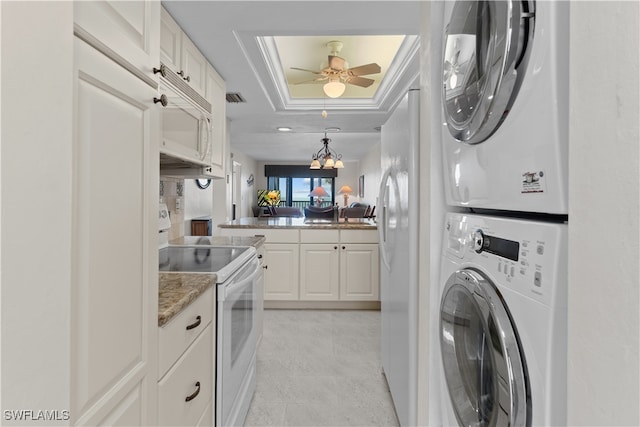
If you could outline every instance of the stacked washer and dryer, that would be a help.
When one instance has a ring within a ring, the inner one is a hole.
[[[444,225],[440,279],[439,344],[441,383],[441,413],[443,425],[505,426],[566,425],[567,304],[568,134],[568,50],[569,2],[503,1],[458,1],[445,4],[445,16],[450,18],[445,26],[442,91],[444,182],[448,211]]]

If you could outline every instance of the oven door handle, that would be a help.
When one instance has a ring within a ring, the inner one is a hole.
[[[255,282],[258,276],[261,271],[259,263],[256,258],[250,262],[254,265],[250,275],[236,282],[232,278],[232,283],[227,285],[223,286],[224,292],[221,292],[219,300],[223,301],[230,295],[245,287],[246,287],[247,283],[251,283]]]

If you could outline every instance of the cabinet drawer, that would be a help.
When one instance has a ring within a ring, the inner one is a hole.
[[[266,243],[298,243],[299,239],[299,230],[295,229],[283,229],[279,230],[269,229],[253,229],[253,235],[261,235],[265,236]]]
[[[208,325],[162,380],[158,383],[159,425],[176,426],[195,425],[201,418],[208,405],[213,399],[213,340],[212,326]],[[187,397],[193,398],[187,402]]]
[[[374,230],[340,230],[340,243],[378,243],[378,229]]]
[[[213,316],[214,298],[214,286],[201,295],[201,296],[165,325],[159,329],[159,373],[158,378],[162,378],[168,370],[211,321]],[[187,327],[197,324],[198,320],[198,316],[200,316],[200,322],[197,326],[187,329]]]
[[[339,240],[339,230],[333,230],[300,230],[300,243],[337,243]]]

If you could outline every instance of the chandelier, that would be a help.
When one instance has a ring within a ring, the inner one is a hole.
[[[341,159],[342,155],[337,153],[333,150],[330,149],[328,145],[331,139],[327,138],[327,135],[325,131],[325,136],[321,140],[324,146],[318,152],[313,154],[310,169],[321,169],[344,168],[344,165]]]

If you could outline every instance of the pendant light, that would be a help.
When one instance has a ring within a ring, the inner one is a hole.
[[[323,146],[317,153],[312,154],[312,161],[310,165],[310,169],[321,169],[344,168],[344,165],[341,159],[342,155],[335,152],[334,150],[330,149],[328,145],[331,140],[327,136],[326,131],[325,136],[321,139]]]

